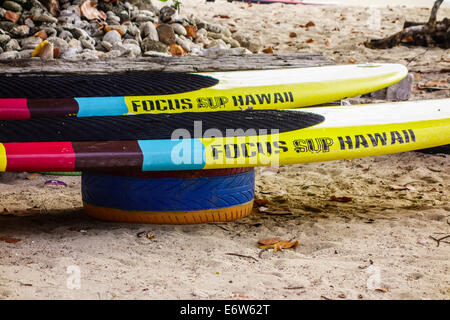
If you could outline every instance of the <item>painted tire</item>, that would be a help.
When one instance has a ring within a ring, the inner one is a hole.
[[[161,172],[129,174],[82,173],[82,195],[85,212],[97,219],[122,222],[131,222],[161,224],[190,224],[210,222],[225,222],[245,217],[251,213],[253,202],[255,177],[253,168],[238,168],[240,169],[208,170],[199,170],[176,172]]]

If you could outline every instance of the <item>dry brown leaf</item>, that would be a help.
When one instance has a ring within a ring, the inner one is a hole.
[[[328,40],[326,40],[324,44],[327,46],[330,46],[330,41]]]
[[[268,200],[260,199],[254,199],[254,204],[258,206],[263,206],[268,204]]]
[[[354,58],[351,58],[350,57],[349,62],[353,64],[357,62],[356,61]]]
[[[295,32],[291,32],[289,35],[290,39],[291,38],[297,37],[297,34]]]
[[[309,43],[313,43],[314,41],[314,39],[310,38],[304,42]]]
[[[7,10],[4,14],[4,18],[7,20],[14,22],[12,23],[17,23],[20,17],[17,13],[13,12],[14,11]]]
[[[315,23],[311,21],[310,21],[304,26],[307,28],[316,26],[315,25]]]
[[[94,2],[89,0],[85,0],[80,6],[80,8],[81,16],[86,18],[89,20],[99,19],[100,20],[106,20],[107,16],[104,12],[97,9],[97,2]]]
[[[378,288],[376,289],[375,290],[375,291],[385,293],[389,292],[389,289],[385,288]]]
[[[3,241],[9,243],[16,243],[22,240],[20,239],[9,237],[0,237],[0,241]]]
[[[265,245],[273,245],[281,241],[281,239],[279,238],[270,238],[268,239],[263,239],[258,241],[258,244]]]

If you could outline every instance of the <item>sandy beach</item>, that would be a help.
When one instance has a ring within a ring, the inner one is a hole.
[[[322,163],[282,166],[278,175],[257,170],[255,198],[269,201],[264,206],[292,211],[292,215],[280,216],[267,215],[255,208],[251,215],[235,222],[184,226],[108,223],[94,220],[82,212],[80,177],[52,176],[25,173],[0,175],[0,291],[0,299],[337,299],[450,299],[450,244],[443,241],[438,245],[434,239],[450,234],[450,156],[445,154],[406,153]],[[275,53],[300,52],[321,53],[338,64],[377,62],[403,63],[414,75],[413,99],[450,98],[450,90],[421,91],[416,85],[438,80],[450,84],[450,53],[444,49],[402,46],[384,50],[370,50],[362,44],[368,39],[385,37],[401,30],[404,21],[427,21],[433,1],[377,1],[377,6],[361,6],[357,0],[334,1],[344,4],[337,6],[253,5],[217,0],[213,3],[196,0],[184,0],[182,14],[194,13],[206,21],[229,27],[232,32],[250,38],[260,50],[272,47]],[[298,247],[277,252],[259,252],[257,240],[275,238],[299,240]],[[68,185],[64,188],[44,186],[44,181],[57,178]],[[450,16],[450,4],[440,8],[438,19]],[[344,203],[330,200],[331,196],[352,198]],[[351,98],[349,103],[376,102],[368,99]],[[142,232],[153,235],[152,239],[137,236]],[[72,281],[79,274],[80,283]]]

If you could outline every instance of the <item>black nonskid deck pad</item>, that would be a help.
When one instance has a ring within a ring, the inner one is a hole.
[[[216,85],[219,81],[213,77],[194,74],[180,73],[149,72],[147,73],[109,74],[99,75],[92,74],[88,75],[60,75],[52,76],[48,75],[38,76],[0,76],[0,98],[26,98],[30,99],[49,98],[99,97],[116,96],[132,96],[161,95],[182,93],[210,87]]]
[[[271,130],[277,130],[281,133],[309,127],[319,124],[326,119],[321,115],[297,111],[254,110],[250,111],[215,112],[211,113],[191,113],[98,117],[74,118],[46,118],[15,120],[6,120],[0,121],[0,142],[5,143],[12,142],[91,141],[149,140],[164,139],[171,139],[173,132],[177,129],[184,129],[192,137],[204,137],[205,131],[209,129],[215,129],[223,136],[259,135],[264,134],[264,130],[268,130],[266,134],[272,134]],[[229,132],[231,130],[236,132],[234,134]]]

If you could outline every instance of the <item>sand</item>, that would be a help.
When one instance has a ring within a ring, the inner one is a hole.
[[[450,299],[450,245],[441,241],[439,246],[430,236],[437,238],[450,234],[449,186],[450,182],[450,156],[442,154],[433,155],[409,152],[368,158],[287,166],[280,167],[280,174],[267,175],[257,170],[256,198],[269,200],[268,207],[288,209],[294,214],[287,216],[269,216],[256,210],[248,217],[231,223],[184,226],[169,226],[97,222],[83,214],[79,177],[59,177],[25,174],[8,174],[0,176],[0,236],[21,239],[15,243],[0,242],[0,299]],[[426,21],[430,10],[422,7],[425,1],[417,1],[418,6],[405,8],[396,6],[375,8],[381,18],[381,30],[368,28],[367,20],[375,14],[364,7],[330,7],[273,5],[261,6],[219,1],[213,3],[192,0],[184,2],[184,11],[196,13],[208,21],[225,25],[260,39],[262,47],[273,46],[276,52],[320,52],[340,64],[349,63],[350,57],[357,62],[403,62],[415,75],[416,84],[438,79],[450,80],[448,73],[438,72],[450,66],[448,53],[441,49],[412,48],[400,47],[387,50],[368,50],[360,44],[368,38],[384,36],[400,30],[404,20]],[[299,240],[298,247],[275,253],[267,251],[259,255],[257,240],[274,237]],[[449,90],[427,92],[414,89],[412,99],[430,99],[450,96]],[[45,187],[44,181],[56,178],[69,184],[66,188]],[[352,198],[347,204],[329,200],[331,196]],[[298,27],[312,20],[316,26],[309,29]],[[450,9],[442,8],[439,17],[450,16]],[[136,236],[144,231],[153,235],[153,239]],[[289,38],[290,32],[297,32],[297,37]],[[229,15],[227,20],[216,15]],[[355,104],[363,99],[350,99]]]

